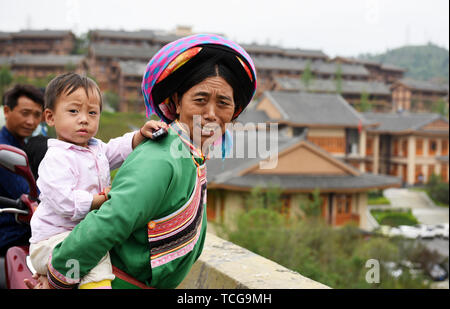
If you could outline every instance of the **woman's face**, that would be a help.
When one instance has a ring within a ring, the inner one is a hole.
[[[189,129],[191,139],[198,147],[200,144],[203,150],[204,146],[205,141],[211,142],[221,136],[225,133],[225,125],[231,121],[235,110],[235,103],[233,97],[233,88],[221,77],[215,76],[208,78],[191,88],[179,99],[175,94],[174,98],[176,105],[176,110],[179,117],[179,121],[183,124],[187,125]]]

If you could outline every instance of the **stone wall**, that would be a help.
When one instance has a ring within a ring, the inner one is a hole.
[[[207,233],[205,245],[202,254],[199,259],[194,265],[191,271],[179,287],[182,289],[327,289],[329,287],[305,277],[274,262],[236,245],[230,242],[224,240],[210,233]]]

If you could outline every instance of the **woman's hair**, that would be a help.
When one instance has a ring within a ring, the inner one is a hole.
[[[243,103],[245,99],[244,95],[241,91],[241,87],[237,81],[236,78],[230,69],[226,66],[222,64],[218,63],[213,66],[209,65],[205,65],[197,70],[184,81],[177,90],[176,92],[180,100],[187,91],[196,85],[200,83],[206,79],[210,77],[221,77],[232,87],[233,91],[233,99],[235,103],[235,109]]]
[[[162,81],[156,84],[152,90],[153,100],[156,102],[161,102],[170,97],[176,93],[179,99],[190,89],[194,86],[200,83],[209,77],[221,77],[233,88],[233,97],[235,104],[235,111],[247,105],[253,94],[253,88],[252,83],[237,55],[228,48],[220,46],[204,45],[198,55],[188,61]]]
[[[85,90],[87,96],[89,96],[89,90],[93,91],[97,91],[100,99],[100,111],[102,108],[102,96],[100,90],[98,86],[91,78],[74,73],[71,72],[62,74],[52,79],[46,88],[45,93],[45,103],[44,107],[53,110],[55,107],[56,102],[60,95],[64,93],[64,94],[69,95],[81,87]]]

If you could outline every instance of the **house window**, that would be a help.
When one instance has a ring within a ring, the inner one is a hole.
[[[449,151],[448,152],[449,148],[449,145],[448,140],[442,140],[442,146],[441,155],[446,156],[444,155],[448,155]]]
[[[337,209],[337,214],[340,215],[346,215],[351,214],[351,207],[352,199],[351,195],[347,194],[336,195]]]
[[[366,155],[373,155],[373,139],[371,138],[367,138],[366,143]]]
[[[398,165],[396,164],[392,164],[391,167],[390,175],[397,176],[398,172]]]
[[[405,139],[402,143],[402,149],[403,155],[404,157],[408,157],[408,141],[406,140]]]
[[[416,155],[420,155],[419,156],[423,155],[423,140],[421,139],[417,139],[416,142]]]
[[[394,156],[398,156],[398,140],[394,140],[393,143],[393,154]]]
[[[435,155],[436,153],[437,148],[437,144],[436,140],[430,140],[429,145],[429,155]]]
[[[415,170],[415,177],[416,183],[423,183],[424,181],[424,177],[422,171],[422,166],[420,165],[416,165]]]

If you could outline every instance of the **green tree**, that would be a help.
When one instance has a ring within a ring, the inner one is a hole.
[[[75,44],[73,49],[71,53],[73,54],[82,55],[87,54],[89,42],[89,37],[88,33],[84,33],[75,38]]]
[[[369,94],[365,91],[361,93],[361,97],[360,101],[359,110],[361,112],[366,112],[371,110],[372,109],[372,105],[369,100]]]
[[[448,104],[445,100],[441,99],[438,100],[432,103],[432,109],[431,107],[432,112],[437,113],[448,118],[449,116],[449,108]]]
[[[13,76],[8,66],[2,66],[0,69],[0,98],[3,98],[3,95],[9,85],[11,85],[11,84],[13,80]]]
[[[304,85],[306,89],[306,91],[309,91],[309,87],[313,80],[313,75],[311,69],[311,61],[309,60],[307,60],[304,71],[303,72],[301,76],[301,81]]]
[[[341,94],[342,92],[342,67],[340,63],[338,63],[337,66],[335,74],[335,75],[336,93]]]
[[[310,216],[293,217],[287,222],[285,217],[269,205],[278,205],[272,202],[268,195],[273,194],[273,198],[280,192],[279,188],[272,191],[258,187],[253,189],[246,199],[246,209],[236,217],[235,226],[223,228],[220,235],[236,244],[276,262],[309,278],[334,288],[428,288],[429,286],[424,280],[423,276],[412,277],[406,269],[400,277],[394,278],[386,265],[390,262],[397,263],[402,260],[418,261],[424,261],[429,254],[426,248],[409,247],[388,238],[376,237],[367,238],[356,226],[350,225],[337,228],[329,226],[323,220],[310,220],[319,216],[320,197],[318,189],[314,191],[311,201],[304,203],[300,208]],[[376,259],[380,265],[380,283],[370,283],[366,281],[367,268],[365,263],[370,259]]]
[[[303,215],[304,218],[317,219],[321,216],[321,211],[322,199],[320,196],[320,191],[317,187],[313,192],[311,198],[311,199],[301,202],[299,206],[304,216]]]
[[[105,105],[107,105],[113,109],[114,111],[118,111],[119,109],[120,98],[118,94],[112,91],[106,90],[103,94],[103,98]]]
[[[401,68],[406,69],[405,76],[420,80],[440,79],[444,81],[444,84],[449,82],[449,53],[448,49],[429,43],[430,44],[415,46],[405,46],[390,50],[380,54],[363,54],[358,56],[358,58],[370,60],[382,63],[395,65]]]

